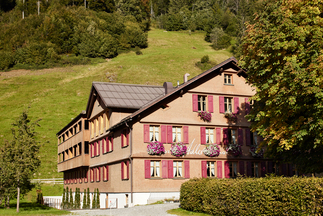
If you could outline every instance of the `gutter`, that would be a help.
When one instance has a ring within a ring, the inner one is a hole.
[[[130,132],[129,137],[130,153],[129,157],[131,169],[130,168],[131,172],[130,176],[131,190],[131,204],[133,204],[133,165],[132,150],[133,142],[132,144],[133,136],[133,132],[132,127],[131,127],[127,124],[127,120],[125,123],[125,124],[129,129]]]

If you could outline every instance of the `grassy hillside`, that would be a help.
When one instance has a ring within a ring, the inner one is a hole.
[[[10,139],[10,132],[11,124],[20,113],[30,105],[31,107],[29,111],[31,118],[35,120],[41,118],[41,127],[36,129],[39,133],[38,139],[43,144],[40,156],[42,163],[40,170],[35,174],[35,178],[61,177],[62,175],[57,172],[57,144],[56,133],[83,110],[85,110],[90,91],[92,81],[127,83],[142,84],[161,85],[166,81],[171,81],[175,86],[178,79],[182,83],[184,74],[189,73],[191,78],[202,72],[199,68],[195,67],[195,63],[200,60],[202,56],[209,55],[211,61],[219,63],[225,60],[232,55],[227,50],[215,51],[210,47],[210,43],[204,42],[204,33],[200,32],[193,33],[190,35],[186,32],[167,32],[163,30],[154,29],[149,32],[149,47],[143,50],[143,55],[137,56],[134,52],[124,53],[115,58],[96,65],[90,65],[48,69],[32,71],[22,70],[6,72],[0,72],[0,146],[4,139]]]

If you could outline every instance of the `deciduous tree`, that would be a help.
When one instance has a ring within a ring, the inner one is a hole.
[[[258,14],[256,22],[247,26],[243,44],[242,66],[248,70],[248,82],[254,86],[257,92],[253,98],[256,102],[249,117],[252,121],[252,129],[264,138],[262,145],[267,147],[267,153],[275,159],[279,159],[296,164],[299,171],[307,173],[323,171],[323,57],[323,2],[319,0],[304,1],[300,0],[267,0],[263,11]]]
[[[8,198],[14,196],[12,195],[17,195],[17,212],[19,212],[20,195],[25,193],[32,188],[31,187],[30,179],[32,175],[37,169],[40,165],[40,160],[38,156],[40,145],[36,140],[36,136],[35,127],[40,125],[38,124],[39,120],[31,122],[28,116],[27,111],[23,111],[13,124],[12,133],[13,136],[12,141],[6,143],[6,145],[1,149],[0,154],[0,162],[1,172],[0,170],[1,179],[4,179],[9,182],[2,182],[5,190],[5,194]]]

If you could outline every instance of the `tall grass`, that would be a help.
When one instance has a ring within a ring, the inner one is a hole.
[[[231,53],[226,50],[215,51],[210,47],[210,43],[204,42],[204,32],[197,32],[190,34],[187,32],[169,32],[158,29],[152,29],[149,33],[149,47],[141,51],[144,55],[136,55],[134,51],[122,54],[117,57],[110,60],[108,59],[103,63],[99,63],[92,65],[88,65],[70,66],[59,68],[36,70],[20,70],[1,73],[0,80],[0,146],[4,139],[10,139],[10,132],[11,124],[19,114],[30,105],[29,113],[32,119],[43,119],[40,123],[41,127],[36,129],[39,133],[38,140],[43,144],[39,156],[42,162],[41,167],[38,172],[34,173],[34,178],[62,177],[62,174],[57,173],[57,144],[56,133],[75,117],[83,110],[85,110],[91,87],[91,83],[94,81],[142,84],[161,85],[166,81],[171,82],[175,85],[178,79],[182,83],[184,74],[189,73],[191,78],[202,72],[202,71],[194,65],[205,55],[210,56],[210,61],[219,63],[230,57]]]

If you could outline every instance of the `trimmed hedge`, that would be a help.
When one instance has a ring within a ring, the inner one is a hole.
[[[191,211],[202,212],[213,215],[320,215],[323,211],[323,178],[309,178],[293,177],[289,178],[283,177],[267,177],[265,178],[248,178],[226,179],[212,179],[208,178],[202,179],[192,179],[182,184],[180,192],[180,198],[181,208]]]

